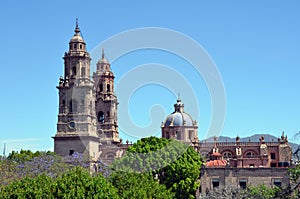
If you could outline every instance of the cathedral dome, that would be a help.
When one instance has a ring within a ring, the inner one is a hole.
[[[74,34],[75,35],[71,38],[70,43],[84,43],[84,41],[80,34],[76,34],[78,33]]]
[[[167,127],[168,126],[193,126],[194,124],[192,117],[188,114],[184,112],[184,104],[180,101],[182,100],[178,99],[176,104],[174,104],[175,111],[172,114],[168,115],[165,121],[163,126]]]
[[[73,37],[71,38],[70,43],[84,43],[84,41],[80,33],[80,30],[78,25],[78,21],[76,18],[76,27],[74,31],[75,33]]]

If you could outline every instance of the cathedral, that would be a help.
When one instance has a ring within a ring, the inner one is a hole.
[[[71,155],[75,152],[82,153],[95,160],[101,158],[105,159],[108,158],[113,159],[121,155],[122,150],[112,147],[120,144],[118,128],[117,111],[118,100],[114,92],[114,75],[110,68],[110,64],[105,57],[104,50],[102,52],[102,57],[97,63],[97,69],[90,79],[90,66],[91,58],[86,49],[86,44],[81,35],[77,21],[76,24],[75,33],[69,43],[69,50],[64,55],[64,77],[60,77],[57,88],[59,92],[59,104],[57,128],[57,132],[54,138],[54,151],[61,156]],[[109,147],[111,151],[104,150]]]
[[[120,138],[119,139],[117,110],[118,104],[118,100],[114,90],[114,76],[109,62],[106,58],[103,49],[101,58],[97,63],[97,68],[90,79],[90,68],[91,58],[86,49],[86,44],[81,34],[77,21],[74,33],[75,32],[69,43],[69,50],[64,55],[64,76],[59,78],[59,83],[57,87],[59,94],[59,101],[57,131],[54,137],[54,151],[59,155],[64,156],[71,155],[75,152],[81,153],[95,161],[100,160],[107,163],[111,163],[114,159],[122,157],[130,145],[128,141],[124,144]],[[253,185],[259,183],[269,186],[275,186],[288,183],[286,172],[286,168],[290,166],[292,155],[292,151],[286,136],[282,135],[278,140],[265,141],[263,136],[257,141],[241,142],[238,136],[235,142],[219,142],[216,137],[213,142],[199,141],[198,136],[198,127],[197,123],[188,113],[184,111],[184,105],[179,96],[174,106],[174,112],[167,116],[161,127],[163,138],[179,140],[190,145],[206,159],[206,162],[200,176],[201,180],[201,192],[203,193],[220,186],[232,185],[244,188],[251,184]]]

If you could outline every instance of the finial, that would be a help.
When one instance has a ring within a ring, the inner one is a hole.
[[[80,31],[78,24],[78,18],[76,18],[76,27],[74,32],[77,33],[81,32]]]
[[[104,49],[105,48],[102,48],[102,58],[103,60],[105,56]]]
[[[178,92],[178,95],[177,102],[181,102],[180,96],[180,92]]]

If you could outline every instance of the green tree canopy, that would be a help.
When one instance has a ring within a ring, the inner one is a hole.
[[[144,173],[142,174],[137,173],[119,172],[115,172],[110,176],[110,180],[115,187],[116,187],[121,198],[126,199],[142,199],[140,198],[147,199],[170,199],[174,198],[174,193],[167,189],[165,185],[159,183],[157,180],[153,179],[152,175]]]
[[[26,177],[20,180],[16,180],[7,186],[2,187],[1,190],[0,194],[1,198],[5,199],[18,198],[45,198],[45,199],[49,198],[53,198],[51,187],[52,185],[52,179],[49,177],[45,175],[40,175],[34,178],[28,177]]]
[[[114,198],[118,199],[119,197],[117,193],[117,189],[110,183],[100,174],[94,177],[89,174],[87,170],[86,170],[81,167],[77,167],[65,173],[55,180],[53,187],[53,194],[55,198],[100,198],[98,199],[107,198]]]
[[[150,172],[153,176],[157,176],[160,183],[165,185],[169,189],[170,189],[176,194],[176,198],[194,198],[196,190],[200,187],[200,183],[199,179],[200,171],[203,161],[199,154],[191,147],[176,140],[153,137],[145,138],[140,140],[128,149],[124,156],[120,159],[115,161],[112,166],[114,170],[130,172],[143,173]]]

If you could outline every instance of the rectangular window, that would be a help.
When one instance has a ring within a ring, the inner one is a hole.
[[[275,153],[271,153],[271,158],[272,160],[276,159],[276,157]]]
[[[165,138],[169,139],[170,137],[169,136],[169,132],[165,132]]]
[[[176,131],[175,135],[177,139],[180,139],[178,140],[182,139],[181,136],[182,138],[181,133],[181,132]]]
[[[277,167],[277,164],[275,163],[271,163],[271,167]]]
[[[278,187],[281,187],[281,179],[274,179],[273,184]]]
[[[219,179],[214,179],[213,178],[212,183],[213,188],[218,188],[219,186]]]
[[[194,141],[194,131],[189,131],[189,139],[192,141]]]
[[[72,149],[70,150],[69,151],[69,155],[73,155],[74,154],[74,150]]]
[[[245,189],[246,189],[247,182],[245,181],[247,180],[240,180],[239,183],[240,188]]]

